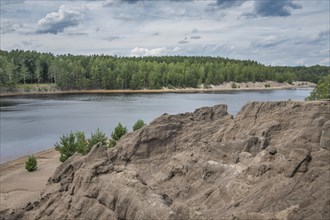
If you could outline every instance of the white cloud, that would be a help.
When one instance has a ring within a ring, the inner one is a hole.
[[[259,15],[255,10],[257,0],[240,2],[224,9],[214,3],[229,2],[231,0],[212,0],[214,6],[210,6],[210,1],[176,1],[172,0],[160,1],[138,1],[132,5],[118,0],[97,1],[93,0],[71,1],[66,0],[60,1],[39,0],[34,2],[30,0],[15,4],[2,4],[0,9],[1,15],[1,49],[6,50],[16,49],[33,50],[58,54],[68,53],[75,54],[106,54],[124,56],[194,55],[227,57],[237,59],[252,59],[267,65],[273,64],[296,65],[304,61],[304,65],[329,64],[325,59],[329,53],[329,5],[327,1],[320,0],[310,1],[292,1],[300,4],[300,8],[290,0],[281,0],[272,8],[261,7],[267,3],[259,3]],[[254,12],[255,16],[247,17],[241,14]],[[36,40],[34,44],[28,44],[32,39]],[[213,12],[206,9],[214,7]],[[278,9],[280,14],[272,13]]]
[[[201,39],[201,37],[202,36],[194,35],[189,38],[191,39],[196,39],[194,40],[198,39]]]
[[[4,34],[14,32],[19,30],[24,26],[21,24],[16,24],[10,21],[3,21],[1,24],[1,33]]]
[[[185,38],[177,42],[180,44],[185,44],[189,43],[189,41],[187,37],[185,37]]]
[[[321,65],[325,65],[330,66],[330,58],[328,57],[329,58],[322,59],[319,64]]]
[[[130,55],[131,56],[141,57],[142,56],[159,56],[164,55],[167,51],[167,49],[165,47],[157,48],[150,49],[150,50],[146,48],[135,47],[135,48],[131,50]]]
[[[198,29],[194,28],[193,28],[191,32],[193,34],[195,34],[199,32]]]
[[[323,49],[325,50],[321,50],[319,51],[321,55],[322,54],[323,56],[323,54],[327,54],[329,57],[330,51],[330,49]]]
[[[297,60],[296,61],[295,63],[299,65],[304,65],[305,63],[305,59],[302,58]]]
[[[62,5],[57,12],[52,12],[48,14],[38,22],[38,27],[37,32],[40,33],[51,33],[56,34],[60,32],[63,32],[65,28],[66,28],[79,25],[81,21],[84,16],[84,13],[80,10],[67,7],[64,5]]]
[[[275,47],[280,44],[288,40],[274,35],[270,35],[268,36],[267,36],[252,42],[250,46],[262,48]]]
[[[101,4],[103,5],[101,6],[106,7],[110,7],[114,5],[114,0],[107,0]]]

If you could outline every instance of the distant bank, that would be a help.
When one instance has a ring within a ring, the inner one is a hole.
[[[59,94],[96,94],[98,93],[103,94],[110,93],[108,94],[119,93],[189,93],[210,92],[233,91],[259,90],[282,89],[289,89],[308,88],[315,87],[316,84],[309,82],[300,81],[296,81],[291,84],[284,82],[283,83],[271,81],[267,81],[263,82],[245,82],[241,83],[233,82],[227,82],[220,85],[211,85],[207,86],[201,85],[197,88],[188,87],[184,88],[170,88],[164,87],[161,89],[153,89],[131,90],[130,89],[124,90],[105,90],[101,89],[97,90],[58,90],[54,84],[34,84],[30,85],[28,84],[19,86],[16,91],[10,92],[1,92],[0,97],[6,97],[26,95],[36,95]]]

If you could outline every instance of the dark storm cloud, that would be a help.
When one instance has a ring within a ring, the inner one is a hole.
[[[302,6],[296,3],[292,1],[294,0],[261,0],[259,1],[255,1],[254,10],[255,8],[255,14],[264,17],[270,17],[283,16],[281,17],[290,16],[291,14],[291,10],[296,9],[300,9],[301,7]]]
[[[61,6],[57,12],[53,12],[48,14],[38,22],[38,26],[37,33],[51,33],[56,34],[60,32],[63,32],[65,28],[79,25],[81,21],[84,16],[82,12],[78,10],[74,9],[71,9],[64,6]]]

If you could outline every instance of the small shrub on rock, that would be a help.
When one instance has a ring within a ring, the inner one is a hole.
[[[32,156],[29,156],[27,160],[25,162],[25,167],[28,172],[31,172],[36,170],[37,168],[37,161],[35,157],[33,156],[35,155],[30,155]]]
[[[76,131],[75,133],[71,132],[69,134],[61,136],[59,141],[60,142],[55,144],[55,150],[59,151],[60,155],[60,161],[63,162],[65,161],[75,153],[77,152],[82,154],[85,155],[89,153],[92,147],[98,143],[100,143],[105,146],[107,145],[108,138],[107,137],[104,132],[103,132],[99,129],[98,129],[93,133],[91,133],[91,135],[90,139],[86,139],[84,132],[80,131]]]
[[[70,157],[76,152],[78,152],[84,155],[88,153],[88,143],[85,137],[84,132],[78,131],[76,133],[70,132],[70,134],[66,135],[64,135],[60,138],[60,142],[55,144],[55,150],[59,151],[61,155],[60,156],[60,161],[63,162],[67,160]]]
[[[120,123],[118,123],[118,124],[115,128],[114,132],[112,132],[111,137],[112,138],[109,142],[109,148],[114,147],[119,139],[124,135],[127,133],[127,128],[125,127]]]
[[[139,119],[138,122],[137,120],[133,126],[133,131],[135,131],[143,127],[145,124],[143,120]]]
[[[108,138],[107,138],[105,133],[103,132],[98,128],[95,132],[91,134],[91,138],[88,141],[88,146],[87,148],[88,152],[90,151],[92,147],[98,143],[100,143],[105,146],[107,143]]]
[[[118,123],[118,124],[115,128],[114,132],[112,132],[111,136],[113,140],[118,141],[121,137],[127,133],[127,128],[125,127],[120,123]]]

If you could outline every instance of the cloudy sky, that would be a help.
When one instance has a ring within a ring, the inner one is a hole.
[[[105,54],[123,56],[158,56],[162,55],[215,56],[255,60],[267,65],[288,65],[292,66],[301,65],[330,65],[329,34],[330,4],[328,0],[181,0],[95,0],[83,1],[73,0],[69,1],[47,0],[1,0],[1,50],[7,50],[16,49],[29,50],[59,54],[69,53],[74,54]]]

